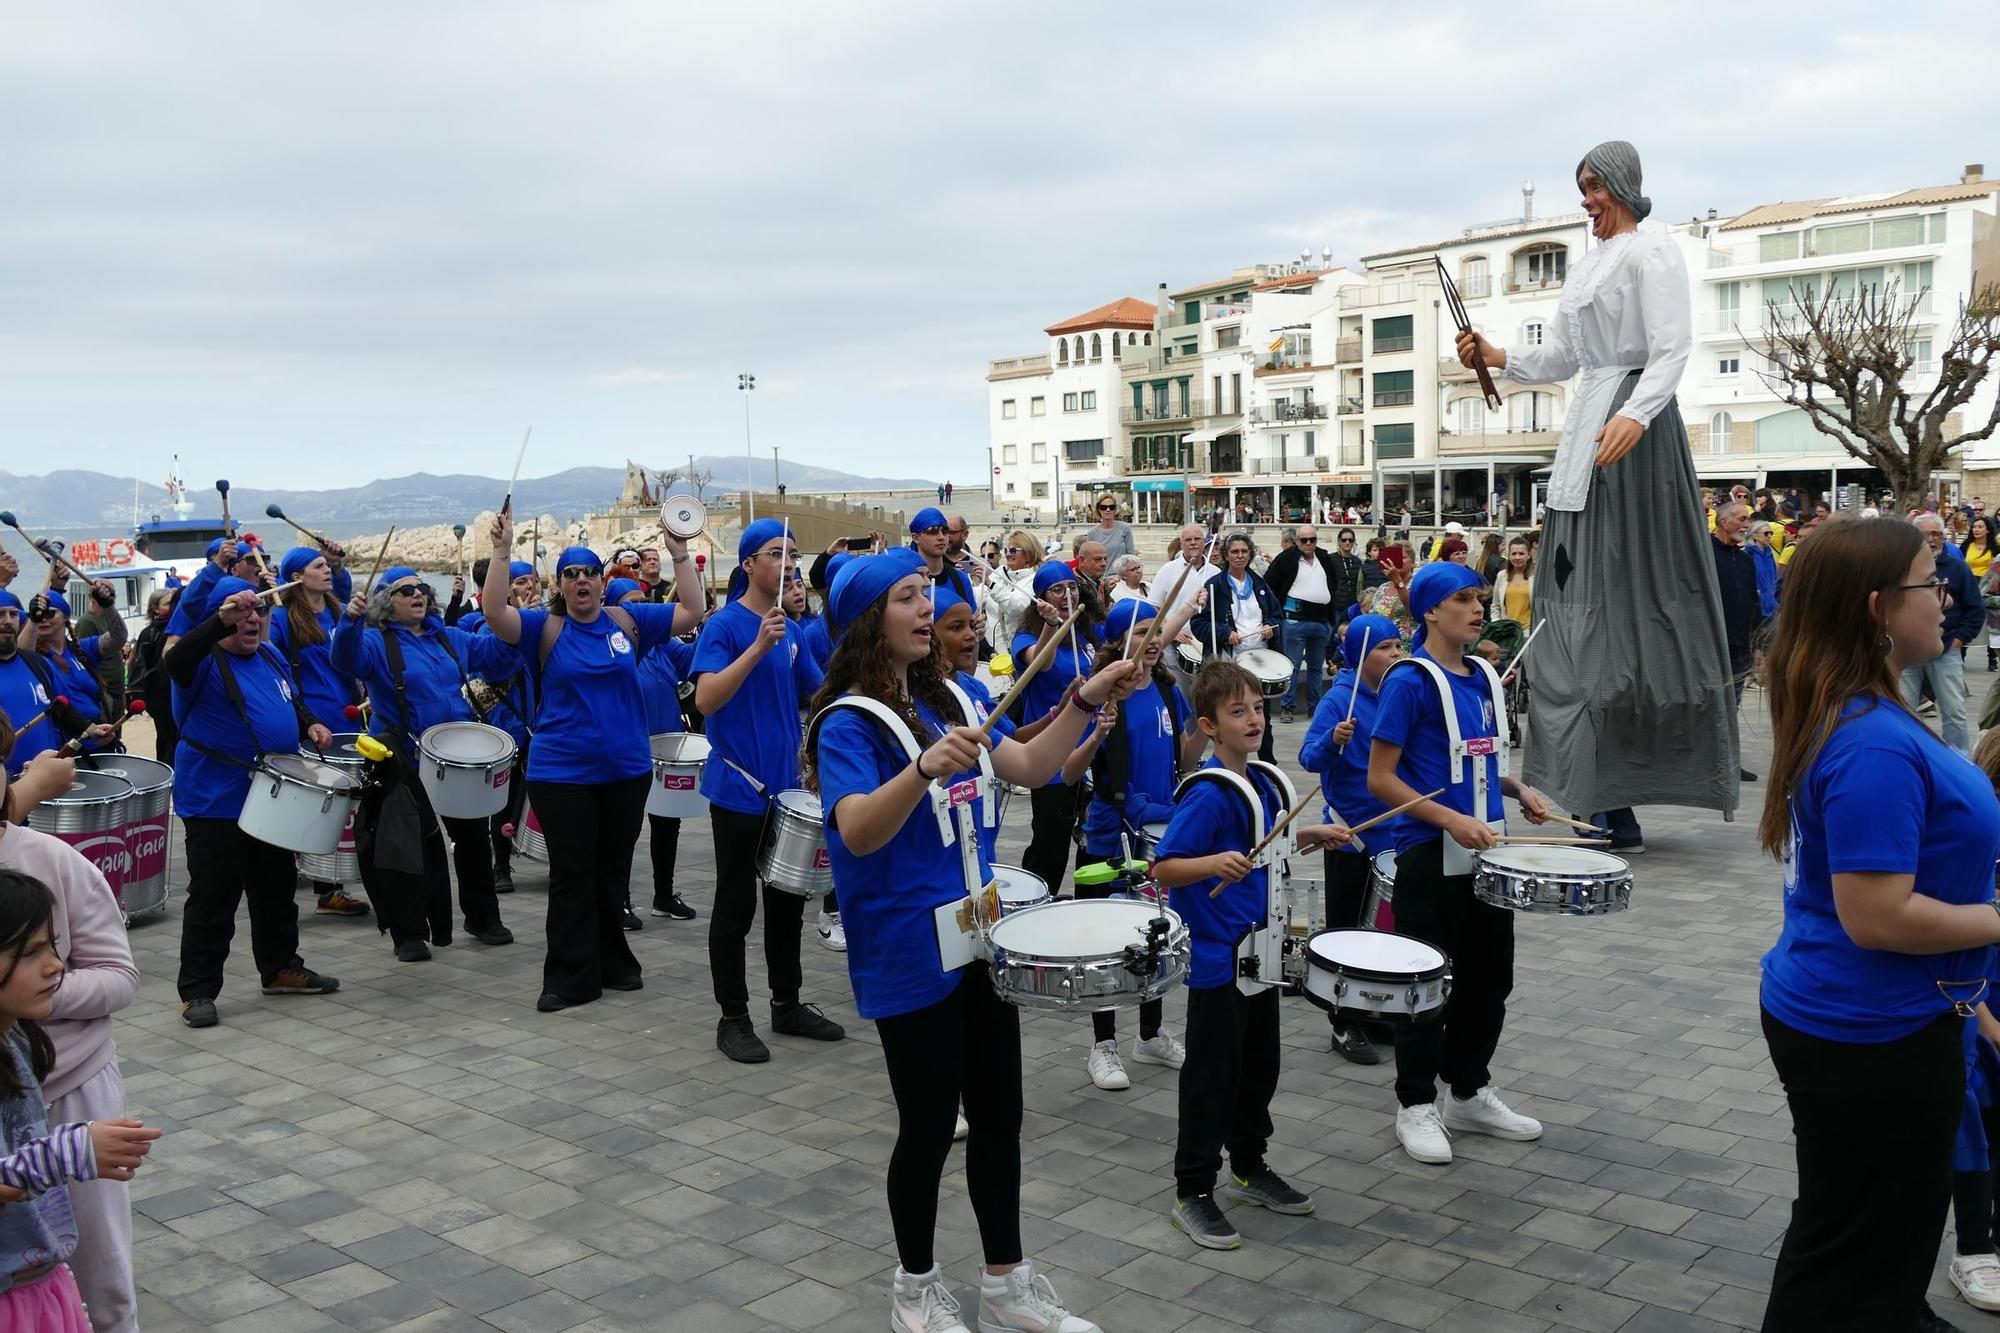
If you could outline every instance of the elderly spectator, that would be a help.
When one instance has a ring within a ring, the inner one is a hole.
[[[1147,600],[1151,592],[1144,578],[1144,561],[1134,553],[1115,558],[1111,563],[1112,579],[1110,586],[1110,602],[1114,604],[1121,601],[1136,599]]]
[[[1076,547],[1077,557],[1074,567],[1079,581],[1096,602],[1101,613],[1106,605],[1104,584],[1110,557],[1104,546],[1092,537],[1086,536]]]
[[[1165,613],[1194,602],[1210,574],[1205,572],[1207,544],[1205,529],[1199,524],[1188,524],[1181,529],[1177,539],[1175,554],[1164,563],[1152,581],[1148,600]],[[1181,642],[1193,642],[1193,635],[1184,627],[1178,637]],[[1181,576],[1191,563],[1196,567],[1183,583]],[[1169,596],[1175,597],[1173,607],[1165,606]]]
[[[1292,530],[1292,543],[1272,560],[1264,576],[1282,607],[1281,649],[1293,668],[1280,704],[1284,722],[1294,722],[1299,691],[1300,671],[1304,671],[1305,712],[1315,710],[1324,685],[1327,644],[1346,603],[1334,600],[1340,572],[1331,555],[1319,549],[1317,529],[1309,523]]]
[[[1009,533],[1001,551],[1002,565],[989,582],[989,642],[1004,649],[1019,630],[1022,617],[1032,605],[1035,597],[1033,586],[1035,572],[1045,559],[1045,550],[1039,539],[1025,529],[1016,529]]]
[[[1119,518],[1119,504],[1116,498],[1108,493],[1100,496],[1094,504],[1099,524],[1087,534],[1104,547],[1108,560],[1138,552],[1131,526]]]
[[[1905,668],[1900,679],[1901,690],[1910,709],[1916,710],[1923,682],[1927,681],[1936,700],[1941,733],[1946,743],[1969,759],[1973,740],[1967,721],[1967,700],[1963,665],[1964,649],[1984,628],[1985,612],[1979,584],[1962,558],[1946,543],[1944,525],[1936,514],[1922,512],[1911,521],[1919,528],[1935,558],[1940,596],[1945,599],[1944,651],[1934,659]]]
[[[1759,626],[1776,615],[1778,604],[1778,577],[1779,573],[1778,552],[1775,545],[1780,528],[1774,521],[1757,520],[1750,523],[1748,551],[1756,563],[1759,606]]]

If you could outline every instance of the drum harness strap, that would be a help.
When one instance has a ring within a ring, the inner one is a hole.
[[[1119,811],[1127,833],[1135,831],[1125,812],[1125,796],[1130,776],[1130,745],[1118,743],[1128,727],[1128,710],[1121,707],[1107,744],[1100,747],[1090,766],[1096,781],[1096,792]],[[1154,687],[1161,695],[1164,708],[1171,722],[1174,772],[1178,783],[1183,720],[1176,686],[1155,680]]]
[[[210,648],[210,656],[227,696],[242,718],[255,755],[254,762],[248,762],[205,745],[182,732],[180,739],[208,757],[236,765],[254,773],[259,769],[266,753],[258,741],[230,655],[217,643]],[[297,691],[287,688],[285,692],[299,721],[300,734],[303,739],[312,722]],[[261,659],[269,652],[273,663],[282,667],[282,662],[267,644],[259,644],[255,656]],[[282,682],[288,679],[289,673],[281,669],[279,675]]]
[[[1289,861],[1293,838],[1289,828],[1264,851],[1267,870],[1264,922],[1237,944],[1238,986],[1247,993],[1262,986],[1283,984],[1278,935],[1271,929],[1280,915],[1284,883],[1289,875]],[[1195,783],[1204,781],[1222,785],[1238,794],[1247,807],[1251,836],[1245,852],[1263,841],[1266,832],[1264,807],[1251,779],[1225,768],[1202,768],[1184,778],[1175,791],[1178,802]],[[1286,775],[1275,765],[1252,758],[1247,767],[1265,777],[1276,790],[1285,809],[1296,803],[1296,794]]]
[[[398,714],[398,731],[408,755],[414,761],[419,751],[410,731],[404,660],[399,639],[388,624],[378,626],[383,636],[385,655],[395,688]],[[475,713],[475,719],[483,723],[486,714],[471,697],[467,677],[460,659],[446,632],[441,627],[437,632],[438,642],[455,667],[461,683],[460,690]]]
[[[982,746],[978,761],[979,775],[971,781],[946,789],[939,780],[930,780],[928,793],[943,846],[959,843],[961,866],[968,896],[977,896],[986,887],[979,869],[979,847],[969,807],[976,799],[980,804],[984,826],[994,827],[996,782],[988,750]],[[846,694],[831,702],[812,719],[807,728],[806,746],[815,746],[819,727],[836,707],[857,710],[870,716],[898,743],[912,764],[918,761],[924,750],[905,720],[880,701],[864,695]],[[953,695],[967,726],[977,726],[977,712],[971,699],[955,681],[945,680],[945,688]]]
[[[1452,766],[1449,779],[1454,786],[1467,781],[1469,764],[1474,808],[1484,823],[1483,812],[1488,809],[1487,768],[1484,757],[1493,756],[1498,774],[1504,776],[1508,747],[1501,719],[1505,718],[1504,691],[1498,672],[1483,658],[1471,653],[1464,659],[1486,675],[1495,721],[1495,736],[1464,738],[1452,690],[1443,666],[1428,657],[1404,656],[1390,666],[1392,670],[1411,664],[1428,672],[1439,694],[1448,743],[1448,753]],[[1457,845],[1449,836],[1443,839],[1447,865]],[[1453,871],[1447,868],[1446,874],[1466,873],[1470,871]]]

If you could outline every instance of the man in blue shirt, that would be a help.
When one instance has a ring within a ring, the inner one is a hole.
[[[1936,577],[1944,583],[1947,598],[1943,653],[1932,661],[1905,669],[1899,685],[1906,701],[1914,711],[1926,680],[1936,700],[1941,734],[1946,743],[1970,759],[1974,740],[1969,726],[1963,661],[1965,649],[1983,630],[1985,611],[1978,581],[1957,551],[1946,540],[1942,523],[1936,514],[1920,514],[1911,521],[1921,530],[1936,560]]]

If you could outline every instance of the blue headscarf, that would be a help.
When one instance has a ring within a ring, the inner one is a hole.
[[[934,620],[942,619],[947,612],[955,607],[964,606],[977,615],[977,607],[962,596],[952,583],[932,582],[933,611]]]
[[[624,597],[642,590],[640,584],[635,580],[621,577],[612,579],[608,582],[605,593],[605,605],[618,605]]]
[[[786,534],[786,525],[779,520],[766,518],[747,525],[739,539],[737,550],[739,564],[730,574],[725,601],[735,601],[747,590],[748,578],[743,565],[771,542],[783,539]]]
[[[0,588],[0,609],[13,609],[20,613],[25,609],[19,597],[8,589]]]
[[[322,553],[316,549],[299,546],[287,551],[279,566],[280,580],[286,582],[294,581],[312,561],[321,557]]]
[[[828,559],[823,571],[824,589],[830,590],[835,578],[843,567],[856,557],[856,553],[841,550]]]
[[[1145,620],[1157,616],[1157,609],[1143,598],[1129,598],[1115,604],[1105,619],[1104,633],[1107,640],[1117,640],[1123,638]]]
[[[419,578],[417,572],[409,567],[397,566],[384,571],[377,582],[375,591],[385,590],[393,586],[402,580]]]
[[[1483,582],[1478,574],[1467,566],[1450,561],[1435,561],[1422,566],[1411,580],[1407,593],[1408,606],[1416,627],[1412,641],[1412,650],[1423,645],[1427,630],[1425,618],[1428,612],[1462,589],[1481,587]]]
[[[1067,565],[1059,561],[1051,561],[1038,567],[1033,578],[1033,590],[1037,597],[1045,596],[1050,589],[1059,583],[1076,581],[1075,572]]]
[[[559,554],[556,566],[558,573],[565,569],[577,566],[587,567],[598,573],[603,572],[603,563],[600,557],[586,546],[578,545],[567,547]]]
[[[909,531],[913,536],[927,528],[948,526],[948,521],[944,513],[936,507],[924,507],[910,520]]]
[[[1400,630],[1392,620],[1379,615],[1367,614],[1350,618],[1341,646],[1342,658],[1345,665],[1358,671],[1361,665],[1364,637],[1368,653],[1384,643],[1400,638]]]
[[[922,556],[904,547],[879,555],[858,557],[842,568],[830,591],[826,618],[829,631],[837,638],[865,611],[884,596],[897,583],[913,574],[927,573]]]
[[[536,574],[536,570],[534,565],[526,561],[514,560],[509,563],[509,581]]]
[[[227,576],[217,581],[210,590],[209,613],[213,614],[223,601],[239,592],[257,590],[250,582],[233,576]]]
[[[61,612],[67,617],[71,616],[71,608],[66,598],[59,592],[52,589],[46,591],[43,595],[47,609]]]
[[[226,539],[222,538],[216,538],[208,546],[206,550],[206,554],[208,558],[213,559],[221,550]]]

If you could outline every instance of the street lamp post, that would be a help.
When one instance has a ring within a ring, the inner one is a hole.
[[[754,495],[754,482],[751,469],[754,465],[751,449],[750,410],[750,395],[756,388],[756,379],[753,373],[740,373],[738,379],[738,390],[744,392],[746,459],[745,488],[746,524],[755,522]]]
[[[772,446],[773,460],[774,492],[782,494],[782,487],[779,457],[779,446]]]

